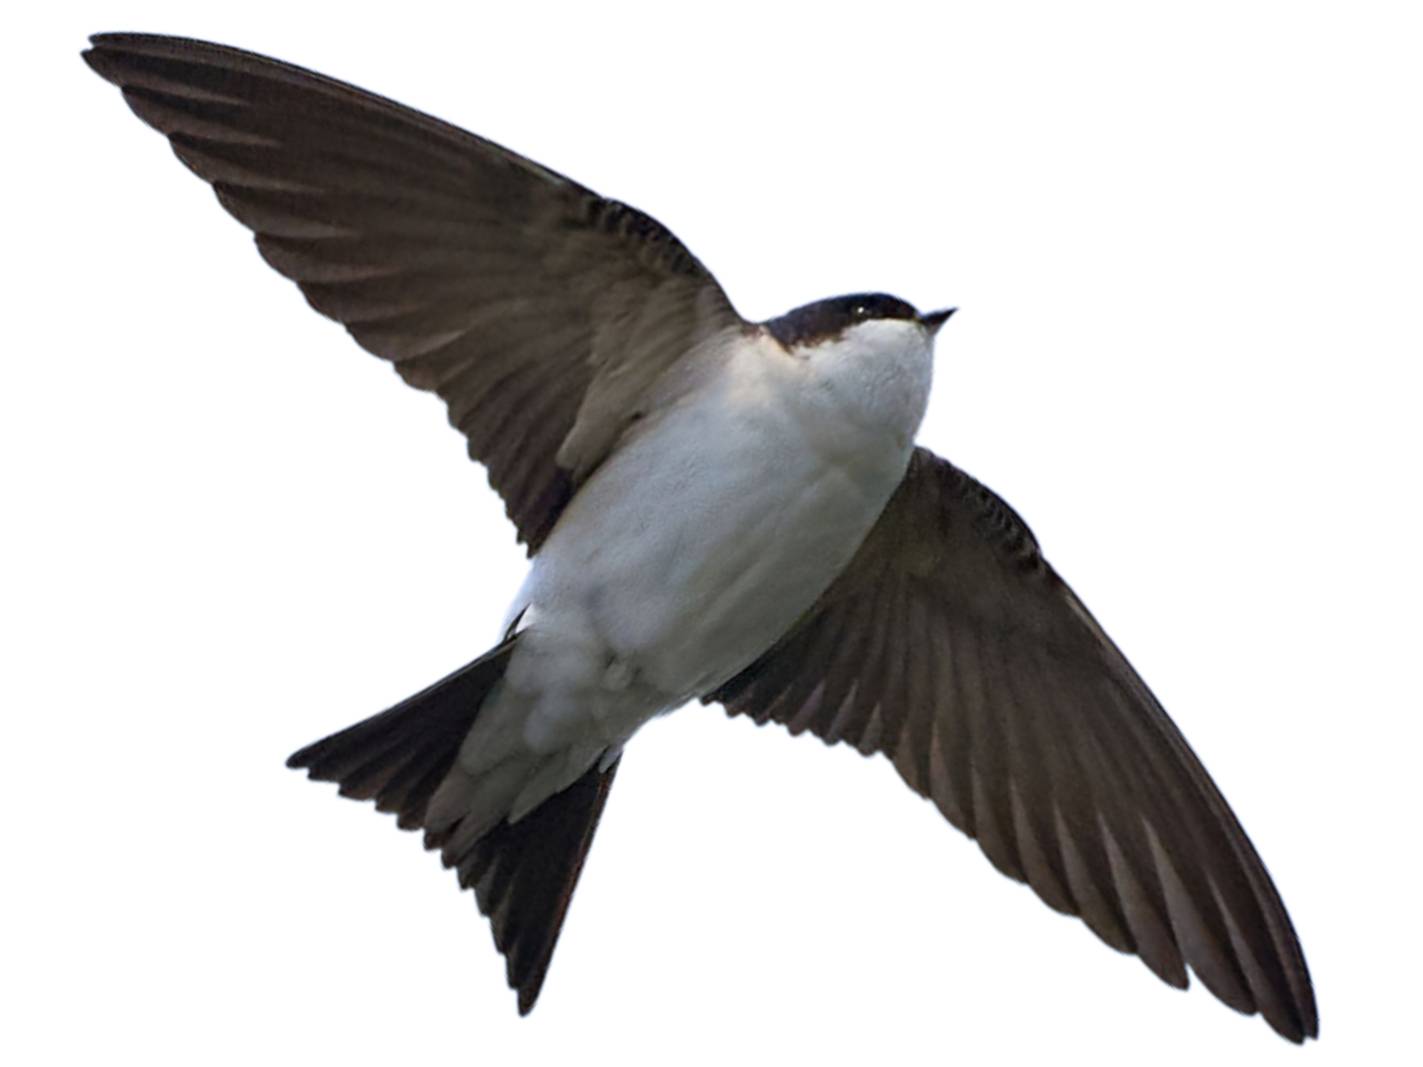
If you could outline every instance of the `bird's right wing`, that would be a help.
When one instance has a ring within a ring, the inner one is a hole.
[[[1138,956],[1167,983],[1184,988],[1189,965],[1217,997],[1244,1013],[1259,1011],[1276,1031],[1295,1042],[1317,1034],[1317,1014],[1308,970],[1290,921],[1260,857],[1209,776],[1153,695],[1070,589],[1045,562],[1030,531],[1006,503],[973,479],[924,449],[916,449],[903,482],[849,567],[793,631],[752,666],[710,697],[737,713],[888,755],[905,781],[971,837],[1001,872],[1030,884],[1051,908],[1081,917],[1103,941]]]
[[[314,309],[342,323],[362,347],[392,362],[406,382],[444,398],[452,424],[467,436],[470,456],[483,464],[531,553],[537,549],[579,483],[605,458],[655,380],[699,341],[741,322],[715,280],[673,235],[656,220],[479,137],[381,97],[297,67],[225,46],[171,37],[104,33],[83,56],[93,69],[118,86],[137,115],[167,136],[177,157],[213,186],[223,207],[252,230],[266,262],[298,284]]]

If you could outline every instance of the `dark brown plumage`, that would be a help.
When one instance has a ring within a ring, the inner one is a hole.
[[[438,834],[425,832],[425,848],[440,851],[445,867],[456,868],[461,888],[473,888],[480,911],[491,920],[496,947],[506,958],[507,982],[516,991],[521,1015],[530,1012],[541,990],[562,925],[617,768],[616,761],[605,770],[595,768],[515,824],[504,823],[463,851],[451,852],[445,845],[458,829],[458,822]],[[517,639],[511,638],[484,656],[388,710],[301,749],[289,758],[288,766],[306,770],[313,780],[337,782],[342,796],[375,801],[378,810],[395,814],[401,829],[423,829],[427,804],[453,763],[489,689],[501,678]]]
[[[265,57],[200,41],[135,34],[97,34],[83,57],[96,72],[120,87],[133,112],[167,137],[177,157],[213,187],[224,208],[252,230],[265,261],[300,286],[312,308],[342,323],[361,346],[392,363],[407,383],[442,396],[452,424],[467,437],[470,456],[484,465],[530,553],[537,550],[575,489],[607,455],[649,385],[699,338],[738,319],[716,281],[658,221],[477,136],[353,86]]]
[[[953,466],[920,447],[899,489],[849,567],[791,633],[743,673],[706,698],[740,714],[888,755],[905,781],[971,837],[1000,872],[1029,883],[1051,908],[1079,916],[1102,940],[1121,951],[1137,953],[1164,982],[1184,988],[1188,964],[1217,997],[1244,1013],[1259,1011],[1275,1030],[1293,1042],[1318,1035],[1318,1021],[1309,975],[1291,922],[1257,853],[1206,772],[1153,696],[1080,602],[1042,557],[1030,530],[1002,499]]]
[[[893,498],[848,568],[788,635],[706,701],[889,757],[905,781],[978,842],[998,870],[1029,883],[1050,907],[1079,916],[1108,945],[1137,954],[1165,982],[1184,987],[1189,966],[1219,998],[1297,1042],[1319,1032],[1313,992],[1295,933],[1259,857],[1210,778],[1142,681],[1043,557],[1026,525],[1000,498],[946,462],[919,448]],[[440,395],[532,553],[538,550],[574,492],[615,446],[659,378],[702,339],[741,322],[713,277],[655,220],[472,134],[340,82],[246,52],[192,40],[124,34],[96,36],[85,58],[215,191],[224,207],[254,232],[261,255],[368,350],[392,362],[407,383]],[[488,914],[524,1013],[536,1000],[617,763],[592,771],[514,824],[503,823],[472,844],[456,846],[458,823],[426,838]],[[408,701],[294,754],[291,763],[417,828],[512,649],[512,640]],[[785,346],[814,343],[869,317],[917,318],[910,304],[866,293],[807,305],[763,325]],[[949,311],[918,320],[936,329]]]
[[[783,346],[812,345],[837,337],[854,324],[872,319],[889,319],[916,320],[920,315],[913,306],[900,299],[886,294],[864,293],[827,299],[804,305],[763,323],[766,328]]]

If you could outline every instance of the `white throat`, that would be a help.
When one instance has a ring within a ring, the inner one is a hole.
[[[494,705],[483,711],[460,756],[473,781],[501,761],[548,767],[519,789],[521,811],[618,750],[644,722],[728,681],[784,635],[849,563],[903,477],[929,388],[929,345],[923,329],[865,323],[827,344],[789,352],[766,331],[729,330],[697,363],[704,370],[673,385],[576,494],[540,551],[509,615],[520,620],[521,640]]]
[[[855,324],[834,338],[790,349],[790,355],[804,365],[804,387],[796,402],[807,420],[827,420],[838,424],[838,431],[847,441],[854,439],[868,445],[864,438],[886,438],[895,451],[903,450],[906,459],[926,408],[932,381],[932,337],[916,323],[900,319],[881,319]],[[827,422],[824,431],[836,432]]]

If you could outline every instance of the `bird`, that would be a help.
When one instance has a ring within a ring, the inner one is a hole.
[[[817,301],[762,322],[744,320],[710,271],[658,220],[485,139],[357,87],[259,54],[189,38],[125,33],[94,35],[82,56],[252,233],[262,258],[411,386],[437,395],[503,504],[532,562],[491,648],[407,700],[296,751],[287,763],[418,830],[488,917],[521,1015],[538,1000],[574,890],[625,749],[644,723],[696,701],[888,758],[905,783],[978,844],[994,867],[1179,989],[1193,972],[1216,997],[1296,1043],[1319,1036],[1314,990],[1298,937],[1270,875],[1230,807],[1161,704],[1043,554],[1027,523],[990,488],[915,441],[931,388],[935,341],[954,308],[924,313],[893,295],[866,292]]]

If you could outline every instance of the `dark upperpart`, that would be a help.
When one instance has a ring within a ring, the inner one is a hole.
[[[891,295],[880,293],[860,293],[821,300],[801,306],[761,324],[784,346],[812,345],[837,337],[850,327],[862,322],[878,319],[896,319],[922,323],[932,334],[952,314],[954,308],[921,315],[911,304]]]

